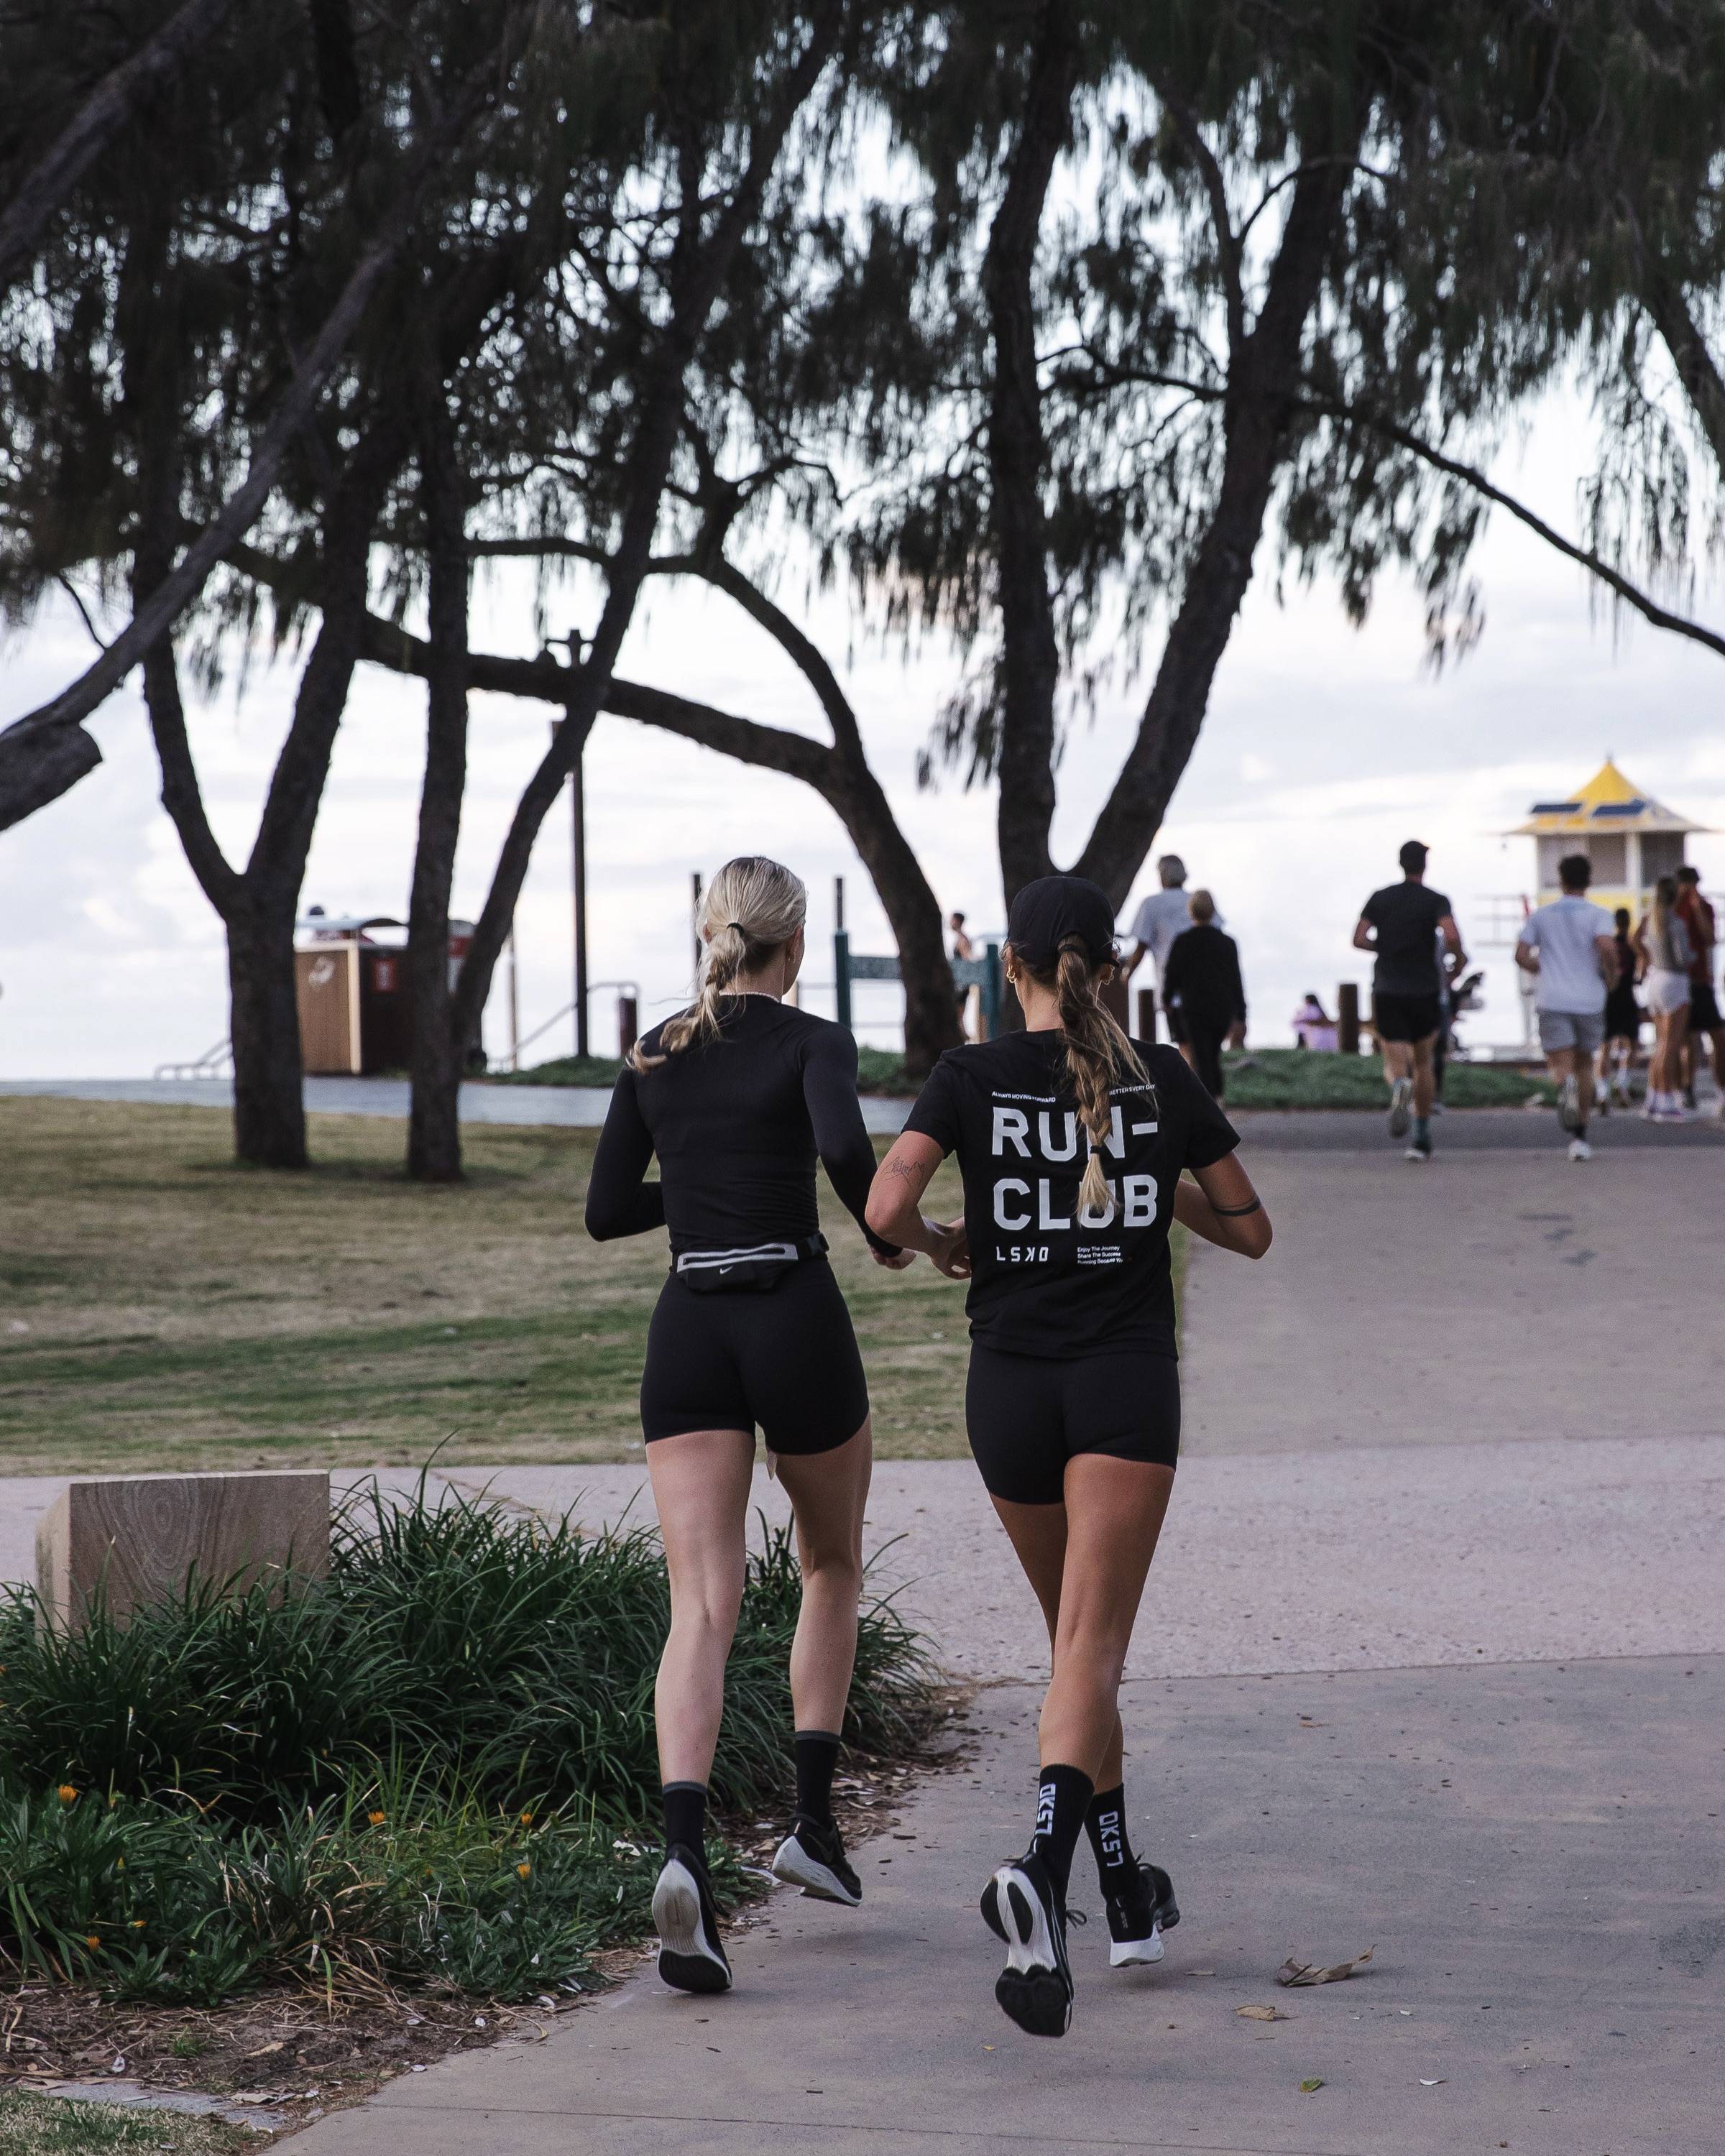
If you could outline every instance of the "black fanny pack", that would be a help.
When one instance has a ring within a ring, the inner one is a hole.
[[[677,1279],[691,1290],[701,1293],[757,1292],[772,1290],[798,1265],[824,1258],[829,1245],[819,1231],[800,1240],[777,1242],[733,1250],[685,1251],[675,1259],[673,1270]]]

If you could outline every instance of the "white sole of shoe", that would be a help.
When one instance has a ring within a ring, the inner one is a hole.
[[[810,1856],[793,1833],[782,1843],[771,1864],[772,1874],[783,1881],[798,1886],[805,1895],[851,1907],[860,1906],[860,1897],[850,1892],[834,1872]]]
[[[1142,1940],[1111,1943],[1110,1966],[1116,1969],[1151,1965],[1161,1962],[1164,1957],[1165,1948],[1160,1928],[1154,1925],[1149,1938]]]
[[[703,1917],[698,1883],[687,1866],[674,1860],[666,1863],[656,1884],[652,1905],[653,1922],[660,1941],[660,1972],[664,1979],[679,1989],[705,1991],[730,1989],[731,1975],[727,1964],[708,1938]]]
[[[1394,1139],[1405,1136],[1411,1126],[1411,1110],[1412,1086],[1408,1081],[1398,1081],[1394,1089],[1388,1121],[1389,1133]]]
[[[1008,1948],[1008,1963],[997,1982],[996,1999],[1013,2020],[1029,2034],[1061,2036],[1071,2025],[1070,1985],[1061,1978],[1061,1958],[1040,1902],[1029,1880],[1013,1864],[999,1868],[994,1876],[997,1910],[1004,1922]]]

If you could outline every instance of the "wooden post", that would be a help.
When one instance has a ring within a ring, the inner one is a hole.
[[[1127,1030],[1130,1024],[1127,988],[1124,980],[1117,973],[1100,987],[1100,999],[1122,1030]]]
[[[693,936],[695,978],[698,983],[703,958],[703,944],[699,925],[702,902],[702,880],[699,870],[691,874]]]
[[[1360,1048],[1359,991],[1356,983],[1342,983],[1337,987],[1337,1046],[1342,1054],[1358,1056]]]
[[[620,1056],[627,1058],[638,1039],[638,1004],[636,997],[624,994],[618,998],[618,1025]]]
[[[328,1471],[279,1471],[249,1473],[77,1478],[41,1520],[37,1536],[38,1586],[50,1622],[66,1630],[81,1627],[98,1596],[115,1617],[182,1592],[189,1573],[223,1589],[243,1591],[261,1579],[324,1576],[328,1568],[330,1498]]]
[[[1136,1037],[1148,1043],[1154,1043],[1157,1039],[1157,1010],[1155,993],[1153,989],[1139,988],[1137,993],[1137,1026]]]

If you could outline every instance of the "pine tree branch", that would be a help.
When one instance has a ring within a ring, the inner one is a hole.
[[[100,154],[130,121],[156,86],[176,75],[191,50],[229,13],[235,0],[185,0],[185,3],[135,53],[105,75],[34,168],[23,179],[0,219],[0,289],[10,283],[46,223]]]

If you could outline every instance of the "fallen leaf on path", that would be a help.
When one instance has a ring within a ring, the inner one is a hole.
[[[1255,2005],[1242,2005],[1235,2009],[1237,2016],[1255,2021],[1270,2022],[1286,2020],[1291,2017],[1272,2006]]]
[[[1325,2085],[1322,2077],[1312,2076],[1301,2080],[1298,2086],[1301,2092],[1315,2092]]]
[[[1420,2082],[1420,2086],[1428,2087],[1445,2085],[1447,2077],[1440,2077],[1436,2079],[1426,2079],[1422,2077]]]
[[[1376,1948],[1371,1947],[1349,1961],[1326,1966],[1301,1963],[1291,1956],[1276,1973],[1276,1982],[1284,1986],[1306,1986],[1322,1984],[1348,1979],[1372,1961]]]

